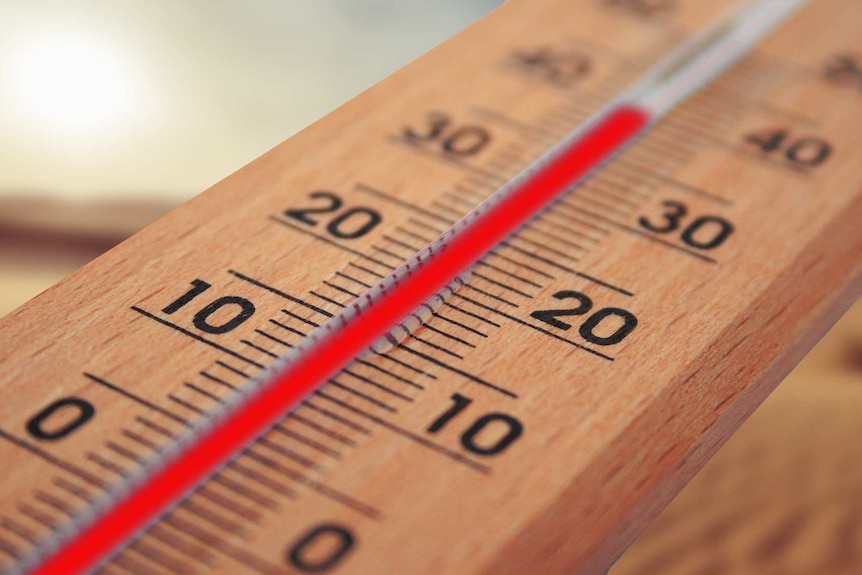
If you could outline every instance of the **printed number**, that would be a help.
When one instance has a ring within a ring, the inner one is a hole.
[[[635,315],[624,309],[611,307],[600,309],[588,316],[578,329],[580,336],[587,341],[594,344],[606,346],[618,344],[630,334],[638,325],[638,321]],[[572,328],[571,324],[558,319],[559,317],[582,316],[589,314],[593,308],[593,301],[586,295],[577,291],[565,290],[554,294],[554,298],[560,300],[572,299],[577,301],[577,305],[573,308],[545,310],[540,310],[530,313],[532,317],[561,330],[568,330]],[[608,328],[608,324],[615,326],[612,330]]]
[[[491,456],[500,454],[523,434],[523,425],[516,419],[509,415],[501,413],[488,413],[476,419],[474,423],[462,433],[460,441],[463,447],[471,453],[482,456]],[[468,407],[472,403],[471,399],[456,393],[450,397],[454,403],[449,409],[438,417],[427,429],[428,433],[435,434],[439,432]]]
[[[673,11],[676,7],[676,0],[605,0],[607,5],[624,9],[636,16],[644,18],[651,17]]]
[[[311,529],[290,547],[287,556],[289,564],[302,572],[311,573],[321,573],[332,569],[345,557],[355,544],[355,538],[350,530],[340,525],[328,524],[321,524]]]
[[[329,234],[340,239],[357,239],[371,232],[382,220],[381,214],[375,210],[365,207],[352,207],[340,213],[328,221],[326,229]],[[339,211],[343,205],[341,198],[332,192],[324,191],[311,192],[308,197],[314,200],[323,200],[319,205],[302,208],[285,210],[284,214],[289,217],[311,226],[316,226],[320,221],[310,216],[318,214],[332,214]]]
[[[815,167],[824,163],[832,155],[832,146],[822,138],[810,137],[794,138],[788,130],[780,129],[746,135],[746,141],[758,147],[766,154],[781,153],[787,160],[796,165],[807,167]]]
[[[50,404],[29,420],[26,425],[26,429],[31,436],[40,440],[56,441],[65,438],[89,421],[95,414],[95,407],[84,399],[73,397],[68,397],[56,401]]]
[[[580,53],[557,51],[551,48],[545,47],[534,50],[526,51],[517,51],[513,55],[518,66],[523,70],[538,77],[546,82],[564,86],[569,85],[589,75],[592,69],[592,62],[589,56]]]
[[[433,112],[428,115],[426,125],[419,131],[409,127],[404,128],[403,135],[407,140],[412,142],[433,143],[439,145],[444,153],[466,157],[475,155],[482,151],[492,140],[490,133],[483,126],[471,125],[455,128],[452,124],[452,120],[447,114]]]
[[[711,215],[698,217],[682,229],[684,219],[688,216],[688,209],[686,205],[680,202],[672,201],[664,201],[661,205],[666,208],[662,216],[664,220],[660,223],[655,223],[646,217],[640,217],[639,224],[644,228],[654,233],[665,234],[675,232],[682,228],[680,237],[685,244],[696,249],[707,250],[715,249],[724,243],[734,231],[734,226],[727,220],[718,216]]]
[[[246,298],[235,296],[224,296],[213,301],[195,313],[192,320],[195,327],[206,333],[217,335],[227,333],[234,330],[248,320],[256,311],[254,304]],[[212,286],[199,278],[192,282],[192,288],[162,310],[163,313],[170,315],[178,311]],[[219,320],[213,318],[214,314],[222,318]]]

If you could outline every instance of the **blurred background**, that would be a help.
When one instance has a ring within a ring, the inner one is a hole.
[[[464,27],[500,3],[496,0],[209,0],[127,2],[112,0],[32,0],[0,4],[0,316],[10,310],[177,204],[202,191]]]
[[[126,2],[111,0],[34,0],[0,4],[0,317],[175,206],[208,187],[464,27],[499,4],[498,0],[205,0]],[[610,572],[614,575],[713,575],[730,574],[821,575],[862,573],[862,458],[858,455],[862,428],[862,307],[856,306],[744,426]]]

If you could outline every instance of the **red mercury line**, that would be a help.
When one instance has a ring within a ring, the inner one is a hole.
[[[531,175],[454,236],[448,244],[361,313],[351,322],[322,339],[275,377],[273,381],[236,408],[230,417],[218,423],[203,434],[180,456],[168,462],[111,508],[85,527],[33,570],[33,575],[70,575],[84,573],[108,558],[125,542],[142,530],[267,430],[290,410],[420,305],[429,299],[563,192],[637,137],[650,123],[650,113],[634,105],[620,105],[605,113],[575,141],[548,161],[542,169]]]

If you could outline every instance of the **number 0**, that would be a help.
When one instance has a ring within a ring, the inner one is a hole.
[[[461,443],[467,450],[478,455],[488,456],[500,454],[523,433],[523,426],[516,418],[500,413],[491,413],[481,417],[461,436]],[[504,433],[492,442],[483,445],[476,439],[485,428],[496,423],[502,424],[505,428]]]
[[[92,404],[83,399],[75,397],[68,397],[56,401],[50,404],[30,419],[25,426],[31,436],[40,440],[56,441],[65,438],[89,421],[95,414],[95,409]],[[74,412],[73,418],[60,418],[59,412]],[[55,427],[49,425],[54,416],[61,419],[61,423]]]
[[[311,529],[292,545],[288,553],[288,560],[290,565],[305,573],[323,573],[335,567],[347,554],[355,544],[355,539],[351,531],[345,527],[333,524],[321,524]],[[320,547],[325,547],[321,551]]]

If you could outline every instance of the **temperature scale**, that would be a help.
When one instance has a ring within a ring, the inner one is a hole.
[[[486,18],[162,219],[5,318],[0,327],[3,401],[0,405],[0,569],[3,573],[210,574],[393,573],[603,573],[862,291],[862,55],[857,51],[862,5],[848,0],[759,0],[728,9],[706,0],[512,0]]]

